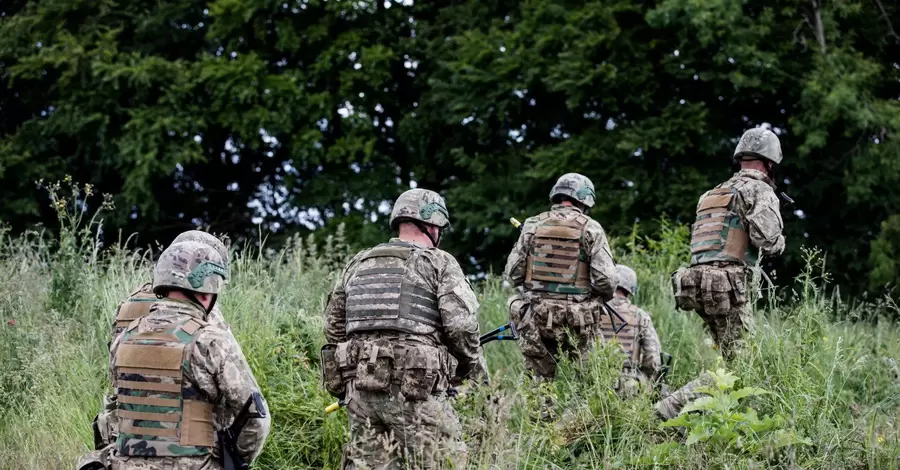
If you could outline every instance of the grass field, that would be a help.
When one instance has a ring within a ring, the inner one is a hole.
[[[662,428],[652,411],[652,395],[621,401],[609,389],[618,358],[602,347],[580,371],[565,363],[555,386],[536,389],[524,378],[518,347],[510,342],[486,344],[487,359],[493,374],[491,386],[456,399],[470,453],[470,468],[684,468],[887,469],[900,467],[900,369],[900,328],[870,312],[889,312],[890,305],[859,305],[850,311],[828,290],[820,254],[810,250],[808,271],[775,301],[758,301],[756,333],[743,356],[729,369],[738,379],[735,390],[746,386],[759,387],[769,393],[720,401],[721,409],[698,414],[687,431],[688,439],[674,429]],[[92,442],[90,424],[109,385],[106,374],[108,332],[116,304],[135,287],[150,280],[152,254],[113,249],[99,255],[88,230],[66,229],[58,240],[35,233],[5,239],[0,247],[0,448],[0,469],[69,469]],[[326,417],[322,409],[333,400],[319,386],[318,353],[323,341],[321,315],[326,297],[349,250],[338,240],[293,240],[284,250],[232,254],[232,279],[220,303],[270,404],[274,427],[256,469],[336,468],[347,433],[343,410]],[[636,268],[641,283],[636,302],[652,313],[665,350],[676,357],[669,383],[677,388],[717,362],[698,317],[674,310],[667,275],[686,258],[686,228],[668,227],[654,240],[633,235],[614,240],[618,261]],[[497,277],[476,285],[482,304],[479,315],[483,330],[505,323],[506,291]],[[530,418],[547,395],[553,398],[564,421],[537,424]],[[840,321],[864,314],[868,321]],[[63,219],[64,226],[84,221]]]

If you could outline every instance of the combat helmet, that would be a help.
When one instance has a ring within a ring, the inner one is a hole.
[[[734,152],[733,159],[736,163],[744,156],[760,157],[779,165],[783,157],[781,146],[778,137],[771,130],[760,128],[754,128],[746,131],[741,137]]]
[[[228,261],[229,257],[228,247],[225,242],[213,234],[199,230],[188,230],[180,234],[173,240],[172,244],[188,241],[200,242],[210,246],[217,251],[223,260]]]
[[[562,175],[553,187],[550,193],[550,201],[555,204],[561,202],[563,195],[589,208],[595,204],[595,193],[594,186],[590,179],[578,173],[570,173]]]
[[[182,241],[171,245],[163,252],[158,261],[154,273],[153,292],[158,295],[162,295],[171,290],[176,289],[206,294],[218,294],[224,285],[227,278],[227,261],[222,258],[218,251],[207,244],[195,241]]]
[[[631,268],[625,265],[617,264],[616,267],[618,279],[617,288],[621,289],[628,293],[631,296],[636,295],[638,288],[636,272]]]
[[[441,233],[450,226],[449,215],[444,198],[434,191],[419,188],[406,191],[399,196],[394,204],[389,221],[390,229],[397,231],[401,222],[411,222],[417,225],[421,231],[431,239],[433,246],[437,247],[440,240],[441,235],[435,240],[422,224],[427,224],[437,226]]]

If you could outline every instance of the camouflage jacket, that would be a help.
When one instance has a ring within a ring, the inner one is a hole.
[[[749,235],[751,244],[762,252],[763,256],[769,256],[781,254],[785,247],[785,238],[783,234],[783,222],[780,210],[779,200],[774,190],[774,184],[763,172],[752,169],[742,169],[719,187],[728,187],[739,186],[736,207],[736,211]],[[737,186],[737,182],[744,183]]]
[[[479,343],[479,326],[476,316],[479,305],[477,298],[469,282],[456,259],[448,253],[437,248],[427,248],[419,258],[412,275],[419,277],[417,284],[426,285],[435,293],[442,324],[442,328],[428,335],[437,344],[443,344],[458,362],[456,374],[459,379],[483,380],[487,378],[487,370],[482,348]],[[335,344],[347,341],[346,318],[347,285],[356,274],[359,260],[369,251],[365,250],[356,255],[347,265],[329,296],[324,315],[324,329],[326,340]],[[399,238],[392,238],[390,242],[401,242]]]
[[[617,282],[617,274],[614,260],[604,231],[599,223],[591,218],[584,230],[584,250],[588,255],[590,271],[591,295],[561,295],[577,302],[585,301],[592,298],[599,297],[605,301],[609,301],[613,296]],[[521,234],[510,254],[505,269],[505,277],[513,287],[521,286],[525,283],[527,258],[533,247],[534,232],[537,226],[538,216],[526,219],[522,227]],[[583,213],[577,207],[558,204],[552,206],[550,212],[557,216],[572,219]],[[549,298],[557,298],[560,294],[549,294],[541,296]]]
[[[207,322],[226,330],[231,330],[225,319],[217,301],[207,318]],[[129,300],[135,294],[133,293],[127,298],[121,301],[116,308],[111,328],[111,341],[115,339],[125,328],[124,326],[119,326],[117,321],[115,319],[121,309]],[[146,283],[136,290],[135,293],[148,294],[152,294],[152,283]]]
[[[185,375],[185,380],[193,383],[200,392],[200,399],[215,405],[213,421],[217,430],[229,426],[252,392],[261,390],[233,333],[210,323],[201,330],[196,339],[190,358],[190,373]],[[150,314],[140,319],[136,331],[141,332],[183,322],[190,317],[206,321],[206,313],[192,302],[173,298],[163,298],[151,307]],[[238,439],[237,445],[239,454],[249,462],[260,454],[270,430],[271,421],[270,412],[265,418],[249,420]],[[201,468],[220,468],[217,456],[184,458],[192,465],[177,467],[186,469]],[[116,387],[115,359],[117,350],[124,335],[120,335],[114,340],[110,352],[109,375],[111,384]]]
[[[641,374],[647,380],[654,380],[661,367],[661,345],[659,337],[654,327],[650,314],[637,307],[636,312],[640,319],[640,332],[637,339],[637,344],[640,349],[640,363],[637,370],[630,370],[626,369],[625,373],[629,375]],[[609,302],[612,307],[617,310],[632,305],[629,299],[617,296]]]

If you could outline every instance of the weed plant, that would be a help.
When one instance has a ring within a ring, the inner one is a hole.
[[[493,378],[489,386],[474,388],[455,399],[469,450],[469,469],[705,468],[740,469],[888,469],[900,467],[900,328],[871,314],[872,305],[855,305],[850,313],[829,284],[823,253],[807,249],[807,270],[789,287],[757,301],[755,332],[739,359],[726,367],[729,385],[715,403],[708,402],[676,428],[663,427],[651,408],[658,396],[645,393],[627,401],[616,397],[611,387],[623,359],[613,348],[600,344],[584,364],[561,363],[558,381],[535,388],[523,372],[521,355],[514,342],[493,342],[484,347]],[[107,350],[115,306],[134,288],[150,280],[157,251],[100,246],[97,235],[100,218],[82,216],[84,188],[66,184],[51,188],[61,212],[59,238],[32,231],[16,237],[0,234],[0,469],[72,469],[77,458],[92,446],[91,423],[108,388]],[[219,302],[269,402],[274,427],[255,469],[338,468],[342,446],[348,434],[344,410],[325,416],[322,410],[334,400],[321,388],[317,354],[323,342],[322,313],[329,291],[351,251],[341,232],[327,239],[293,237],[284,249],[232,249],[230,281]],[[651,313],[665,350],[676,357],[668,384],[675,389],[707,370],[724,368],[697,315],[675,310],[668,275],[687,260],[687,229],[663,221],[661,231],[653,237],[642,236],[637,226],[632,234],[614,240],[617,261],[635,268],[640,282],[635,302]],[[481,304],[478,314],[483,331],[506,322],[505,301],[510,292],[493,274],[476,286]],[[741,439],[688,439],[697,429],[734,431]],[[537,420],[542,402],[554,402],[555,421]],[[747,387],[760,392],[726,396]]]

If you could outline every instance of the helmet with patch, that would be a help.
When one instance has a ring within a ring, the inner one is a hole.
[[[217,251],[222,259],[227,261],[229,257],[228,248],[223,240],[212,234],[201,230],[188,230],[180,234],[173,240],[172,244],[188,241],[193,241],[203,243],[210,246]]]
[[[590,179],[578,173],[569,173],[560,177],[550,192],[550,201],[555,204],[560,202],[564,196],[589,208],[595,204],[595,193],[594,186]]]
[[[760,128],[754,128],[746,131],[742,136],[734,152],[733,159],[737,162],[741,157],[748,156],[763,158],[778,164],[782,161],[783,156],[780,141],[776,135],[771,130]]]
[[[185,241],[174,243],[164,250],[157,263],[154,274],[153,292],[159,295],[164,295],[168,290],[179,289],[207,294],[218,294],[222,288],[228,276],[227,261],[222,259],[218,251],[206,244],[195,241]]]
[[[411,189],[401,194],[395,201],[389,221],[391,229],[397,231],[400,223],[405,221],[426,223],[444,229],[450,225],[449,215],[444,198],[434,191],[422,189]]]

